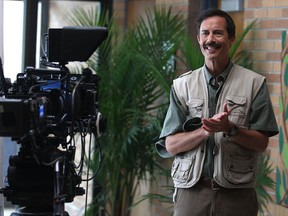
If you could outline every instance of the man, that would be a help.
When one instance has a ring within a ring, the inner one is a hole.
[[[174,80],[171,90],[170,103],[160,136],[160,140],[156,145],[157,152],[163,157],[175,156],[171,173],[174,182],[175,192],[173,197],[174,205],[174,216],[256,216],[258,211],[257,198],[255,190],[256,173],[258,154],[265,151],[270,137],[278,133],[278,129],[264,76],[234,64],[229,57],[229,50],[235,39],[235,24],[231,17],[226,13],[220,10],[210,9],[202,13],[197,19],[198,27],[197,39],[205,59],[205,65],[201,68],[187,73]]]

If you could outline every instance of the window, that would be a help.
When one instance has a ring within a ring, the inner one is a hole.
[[[5,77],[15,79],[16,74],[21,72],[22,58],[22,52],[23,30],[23,8],[24,6],[23,1],[3,1],[3,49],[4,47],[3,54],[4,52],[3,61],[3,66]],[[17,16],[14,15],[17,14]]]

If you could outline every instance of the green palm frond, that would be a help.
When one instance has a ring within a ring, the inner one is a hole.
[[[272,174],[273,170],[272,164],[270,164],[269,156],[269,152],[260,155],[259,159],[257,176],[256,185],[256,190],[258,197],[259,211],[260,215],[264,215],[266,209],[267,211],[268,209],[267,205],[269,201],[273,201],[270,195],[267,191],[267,188],[274,190],[275,190],[275,181],[269,176]]]
[[[204,65],[204,58],[201,52],[198,44],[187,35],[187,36],[184,37],[183,44],[181,48],[182,51],[184,56],[184,61],[189,69],[194,70]]]

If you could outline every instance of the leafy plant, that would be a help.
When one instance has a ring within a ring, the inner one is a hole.
[[[113,23],[108,23],[109,31],[109,38],[102,44],[98,53],[88,63],[97,73],[101,79],[99,87],[99,97],[101,113],[108,118],[108,130],[101,138],[103,145],[104,162],[96,179],[99,190],[94,195],[93,208],[97,209],[94,213],[102,209],[108,215],[130,215],[131,208],[140,180],[150,181],[150,177],[155,180],[157,176],[156,171],[161,170],[161,166],[157,163],[154,143],[158,137],[165,110],[163,106],[167,105],[159,102],[164,97],[164,101],[168,101],[167,97],[172,79],[175,75],[175,68],[173,58],[181,42],[185,29],[185,23],[179,14],[172,14],[172,9],[156,8],[153,12],[146,10],[146,19],[139,17],[137,25],[133,28],[119,34]],[[73,24],[88,25],[108,25],[95,21],[89,21],[85,19],[93,19],[101,17],[90,11],[91,16],[88,16],[84,10],[78,8],[73,19]],[[96,169],[98,162],[98,155],[95,154],[94,164]]]
[[[268,210],[267,205],[268,202],[273,200],[272,199],[268,192],[266,188],[275,189],[275,182],[270,176],[271,173],[272,175],[273,170],[272,166],[269,159],[270,159],[269,152],[264,153],[259,156],[258,170],[257,175],[256,186],[256,190],[258,201],[259,211],[260,215],[264,215],[264,210]]]

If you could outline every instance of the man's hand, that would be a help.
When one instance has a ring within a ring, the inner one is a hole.
[[[238,106],[236,105],[234,106],[230,109],[229,110],[226,102],[224,105],[224,107],[223,112],[216,114],[211,118],[205,119],[204,117],[202,120],[202,124],[203,124],[202,128],[206,131],[210,133],[221,132],[228,132],[231,127],[233,127],[233,123],[229,121],[228,117],[231,112]]]

